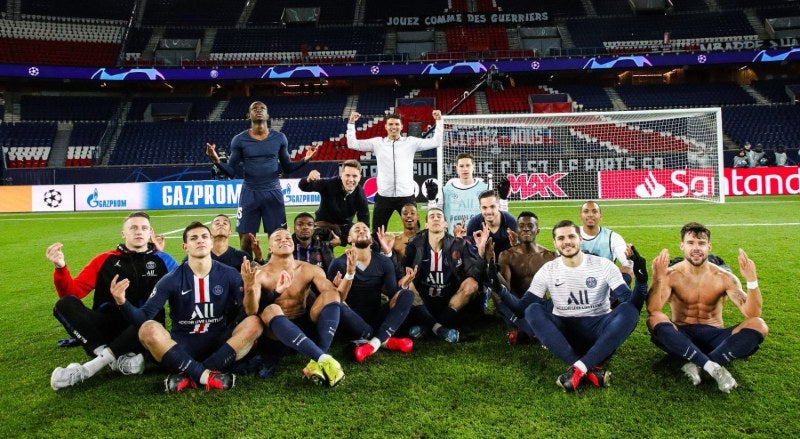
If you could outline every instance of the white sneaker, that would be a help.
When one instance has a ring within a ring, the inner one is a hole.
[[[738,385],[734,378],[732,376],[727,369],[720,365],[717,365],[710,374],[716,381],[718,385],[719,390],[725,393],[730,393],[731,389],[736,388]]]
[[[700,385],[701,381],[700,368],[693,363],[688,362],[682,366],[681,369],[690,380],[694,386]]]
[[[66,368],[58,367],[52,372],[50,382],[52,389],[57,390],[72,386],[85,380],[89,376],[88,372],[84,366],[78,363],[71,363]]]
[[[130,352],[124,355],[117,357],[114,362],[108,364],[113,371],[117,371],[125,375],[142,374],[145,367],[145,361],[143,355]]]

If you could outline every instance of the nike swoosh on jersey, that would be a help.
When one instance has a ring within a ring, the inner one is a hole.
[[[566,282],[563,282],[559,283],[555,283],[556,288],[557,287],[562,285]]]
[[[194,290],[189,289],[191,290],[187,290],[181,291],[181,295],[185,295],[193,291]]]

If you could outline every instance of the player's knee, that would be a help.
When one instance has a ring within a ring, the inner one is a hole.
[[[257,338],[262,334],[263,330],[263,326],[262,322],[260,318],[255,316],[249,316],[240,323],[240,327],[244,332],[243,337],[249,340],[253,340]]]
[[[765,339],[768,334],[769,329],[766,323],[762,318],[758,317],[753,317],[745,320],[740,326],[740,328],[746,328],[754,330],[760,333]]]
[[[270,304],[264,309],[260,315],[262,321],[265,325],[269,325],[271,323],[272,319],[278,316],[285,315],[279,305],[275,304]]]
[[[544,316],[545,312],[545,308],[543,304],[539,303],[533,303],[526,308],[524,313],[526,320],[531,321],[537,321],[546,317]]]
[[[652,332],[654,331],[656,326],[662,323],[668,323],[672,324],[663,316],[659,316],[653,315],[647,318],[646,322],[648,329]]]
[[[61,298],[55,303],[54,309],[54,313],[63,314],[69,313],[71,311],[83,306],[81,300],[74,296],[67,295]]]
[[[143,345],[148,346],[153,344],[158,339],[162,332],[162,328],[161,324],[153,320],[150,320],[143,323],[139,329],[138,333],[139,339]]]

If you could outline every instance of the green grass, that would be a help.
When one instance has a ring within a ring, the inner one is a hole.
[[[0,300],[0,327],[6,343],[0,353],[4,386],[0,396],[0,437],[15,437],[459,437],[800,437],[797,412],[800,401],[798,381],[800,309],[797,286],[800,197],[731,198],[723,205],[679,201],[669,203],[603,202],[604,224],[616,230],[650,260],[663,247],[678,255],[679,227],[690,221],[700,221],[711,227],[713,251],[724,258],[738,275],[736,248],[744,248],[757,265],[764,301],[763,315],[772,333],[751,360],[734,362],[730,368],[740,387],[727,396],[708,381],[695,388],[649,339],[642,316],[639,326],[607,365],[613,373],[612,387],[565,395],[553,382],[565,367],[548,352],[528,345],[512,347],[505,344],[503,327],[498,323],[487,324],[466,334],[470,340],[453,346],[427,339],[417,344],[410,355],[381,351],[361,365],[343,360],[347,378],[335,389],[320,389],[301,379],[302,357],[292,356],[282,362],[277,376],[266,381],[252,376],[241,376],[233,391],[213,393],[194,391],[176,395],[164,394],[162,382],[165,373],[151,366],[143,376],[124,377],[105,370],[80,386],[55,392],[48,385],[52,368],[87,359],[81,349],[59,349],[55,342],[66,334],[51,314],[56,297],[52,283],[52,266],[43,255],[47,245],[61,240],[69,266],[75,275],[93,255],[114,247],[120,240],[122,212],[71,214],[0,214],[2,269]],[[167,251],[181,259],[180,232],[193,219],[208,221],[216,211],[151,211],[155,230],[169,234]],[[579,202],[512,203],[512,214],[531,209],[539,215],[543,230],[537,242],[552,249],[549,227],[564,218],[578,220]],[[728,302],[724,314],[727,325],[741,321],[740,313]],[[344,359],[344,343],[334,344],[333,355]],[[401,230],[396,215],[389,229]],[[290,219],[300,210],[289,210]]]

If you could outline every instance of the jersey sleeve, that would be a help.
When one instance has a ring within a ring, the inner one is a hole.
[[[626,253],[627,245],[624,239],[617,232],[612,232],[610,239],[610,246],[615,258],[619,261],[622,266],[629,267],[633,267],[633,262],[628,259]]]
[[[347,143],[347,147],[354,150],[363,151],[374,151],[374,144],[372,139],[357,139],[356,135],[356,131],[355,124],[348,124],[346,134]]]
[[[419,139],[416,146],[417,151],[423,151],[436,148],[442,146],[443,142],[444,132],[444,125],[442,120],[435,121],[436,122],[433,136],[429,138]]]
[[[170,272],[177,268],[179,264],[176,261],[172,256],[164,252],[160,251],[156,251],[155,254],[163,260],[167,268],[167,272]]]
[[[98,274],[103,264],[111,253],[104,253],[92,259],[81,271],[77,277],[73,278],[67,266],[54,270],[54,283],[59,298],[67,296],[73,296],[80,299],[88,295],[95,288]]]
[[[543,266],[536,272],[526,293],[532,294],[540,298],[544,298],[547,290],[548,281],[549,275],[547,267],[548,263]]]
[[[128,301],[119,306],[120,311],[130,323],[136,326],[141,326],[144,322],[153,318],[162,310],[169,297],[171,289],[169,286],[172,276],[168,275],[159,279],[150,296],[142,307],[138,308]]]

